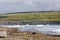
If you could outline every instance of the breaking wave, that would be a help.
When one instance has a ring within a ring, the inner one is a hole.
[[[40,32],[44,34],[56,34],[54,35],[59,34],[60,36],[60,25],[0,25],[1,26],[5,27],[18,28],[18,31],[22,31],[23,33],[23,31],[36,32]]]

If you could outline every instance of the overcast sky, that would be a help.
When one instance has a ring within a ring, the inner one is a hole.
[[[28,11],[41,11],[54,10],[60,10],[60,0],[0,0],[0,13],[6,13],[15,12]]]

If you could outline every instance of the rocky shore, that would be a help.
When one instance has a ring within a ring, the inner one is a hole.
[[[26,32],[17,32],[13,33],[7,37],[5,38],[0,38],[0,40],[60,40],[60,36],[58,36],[46,35],[38,33]]]

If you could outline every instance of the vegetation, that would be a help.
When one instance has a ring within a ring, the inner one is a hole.
[[[15,13],[11,14],[13,13],[10,14],[1,14],[0,17],[0,21],[4,20],[13,21],[23,20],[26,21],[35,21],[33,20],[40,21],[60,21],[60,12],[36,12],[34,13],[17,13],[13,14]],[[2,18],[1,16],[2,15]]]
[[[7,16],[0,16],[0,18],[7,18]]]

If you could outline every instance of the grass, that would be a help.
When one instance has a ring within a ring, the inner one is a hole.
[[[60,12],[35,12],[35,13],[15,13],[15,14],[2,14],[2,18],[0,17],[0,21],[7,20],[7,21],[18,21],[18,20],[22,20],[28,22],[36,20],[36,21],[60,21]],[[4,18],[5,15],[5,18]],[[1,15],[0,15],[1,16]]]

